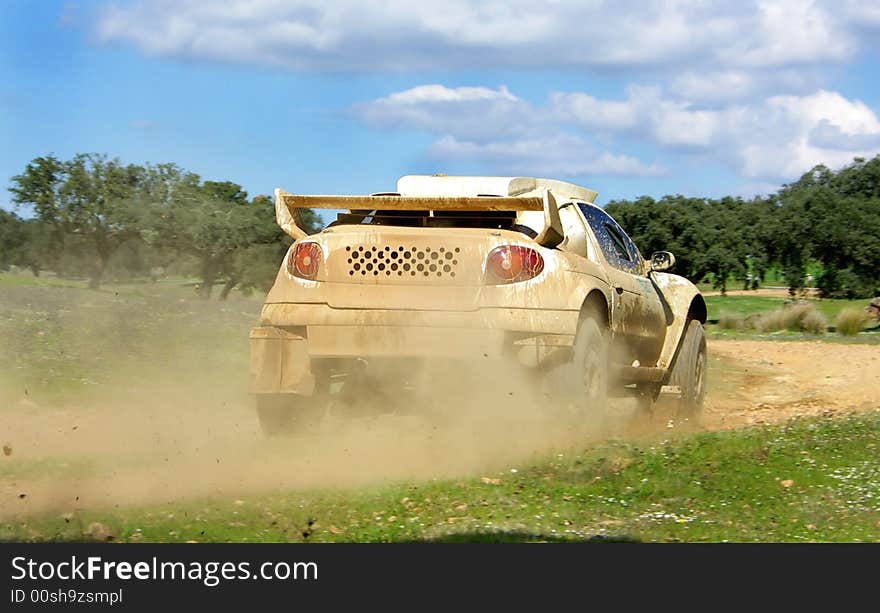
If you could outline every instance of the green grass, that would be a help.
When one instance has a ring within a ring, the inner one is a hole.
[[[247,370],[247,330],[258,320],[261,297],[246,298],[234,293],[227,302],[201,300],[184,280],[150,283],[108,284],[97,291],[87,289],[83,282],[0,274],[0,402],[14,402],[25,397],[43,406],[74,400],[86,401],[156,379],[184,383],[196,372],[210,371],[240,378]]]
[[[61,279],[53,277],[36,277],[24,275],[4,273],[0,273],[0,288],[21,286],[32,287],[85,287],[85,284],[72,280]]]
[[[612,442],[597,448],[567,451],[524,466],[513,466],[498,473],[460,480],[394,484],[358,490],[290,492],[258,497],[204,499],[188,503],[28,518],[0,524],[0,538],[11,540],[83,540],[91,522],[101,522],[118,541],[291,541],[295,542],[522,541],[580,541],[603,540],[650,541],[880,541],[880,465],[875,461],[880,449],[880,411],[847,417],[800,419],[782,425],[694,435],[654,442]]]
[[[782,308],[787,299],[782,297],[764,296],[724,296],[717,295],[704,297],[707,304],[709,319],[717,319],[721,310],[746,316],[756,313]],[[821,312],[832,321],[840,311],[846,308],[858,308],[865,309],[871,300],[817,299],[808,300]]]

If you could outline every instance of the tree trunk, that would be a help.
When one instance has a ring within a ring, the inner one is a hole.
[[[203,277],[202,281],[198,289],[198,293],[201,298],[205,300],[210,299],[212,292],[214,282],[213,278],[209,277]]]
[[[101,280],[104,276],[104,264],[99,260],[97,264],[93,270],[91,275],[89,275],[89,289],[98,289],[101,285]]]
[[[205,256],[202,261],[201,272],[201,284],[199,288],[199,294],[202,299],[209,299],[212,293],[213,286],[216,282],[216,278],[218,273],[218,268],[213,257]]]
[[[234,278],[229,278],[225,284],[221,293],[218,300],[226,300],[231,292],[238,283],[238,280]]]
[[[88,287],[91,289],[99,289],[102,280],[109,261],[109,254],[99,254],[95,267],[90,277]]]

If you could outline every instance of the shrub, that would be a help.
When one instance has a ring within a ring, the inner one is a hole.
[[[801,320],[801,327],[803,331],[812,334],[823,334],[827,331],[828,321],[824,314],[814,309],[807,312]]]
[[[779,310],[765,312],[754,317],[752,321],[755,328],[762,333],[786,330],[797,332],[809,332],[815,334],[824,333],[827,327],[827,321],[823,314],[817,311],[812,303],[798,302],[787,306]]]
[[[783,308],[783,317],[786,330],[797,332],[803,330],[803,320],[810,312],[814,312],[815,307],[811,304],[803,302],[798,302]]]
[[[763,333],[782,330],[786,328],[784,309],[782,310],[768,311],[757,315],[751,320],[756,330]]]
[[[741,331],[746,328],[746,321],[744,316],[738,313],[725,311],[721,311],[719,315],[719,326],[723,329]]]
[[[838,333],[848,336],[853,336],[862,331],[867,323],[868,317],[866,313],[862,309],[856,308],[846,308],[839,312],[835,320],[835,326]]]

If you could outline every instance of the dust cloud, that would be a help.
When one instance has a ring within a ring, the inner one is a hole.
[[[604,430],[576,426],[560,400],[527,371],[503,360],[427,361],[413,359],[369,364],[373,376],[351,391],[352,403],[338,395],[305,430],[286,436],[265,438],[260,430],[253,399],[246,392],[248,365],[247,333],[260,306],[254,299],[207,304],[185,293],[146,291],[130,295],[35,288],[19,291],[5,287],[0,316],[0,520],[43,513],[57,513],[317,488],[348,488],[399,481],[487,475],[520,467],[537,457],[589,445],[607,435],[667,436],[668,421],[656,410],[654,421],[635,420],[634,403],[612,403],[611,414],[619,419]],[[875,346],[816,342],[710,341],[709,393],[703,423],[710,429],[735,427],[828,411],[876,408],[880,402],[880,357]]]
[[[599,434],[574,426],[559,404],[546,396],[541,384],[511,362],[484,359],[461,362],[408,360],[371,364],[361,386],[336,391],[322,409],[322,415],[294,433],[268,438],[261,433],[253,400],[246,392],[246,365],[238,372],[216,371],[195,363],[181,364],[179,357],[165,374],[154,366],[148,380],[118,387],[84,403],[62,399],[48,407],[23,397],[5,408],[0,426],[0,441],[10,447],[7,467],[13,459],[15,468],[0,474],[0,519],[47,512],[65,513],[98,508],[153,504],[215,496],[229,497],[305,488],[342,488],[412,479],[421,480],[480,474],[512,468],[535,456],[581,444]],[[186,382],[180,380],[180,369],[187,371]],[[105,346],[105,361],[114,361]]]

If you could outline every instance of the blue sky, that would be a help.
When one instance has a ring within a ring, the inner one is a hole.
[[[666,2],[477,2],[462,0],[421,5],[393,0],[373,2],[155,0],[70,2],[4,0],[0,15],[0,181],[4,186],[31,158],[52,153],[65,159],[78,152],[104,152],[128,162],[174,162],[206,179],[236,181],[252,195],[279,187],[299,193],[366,193],[393,189],[397,176],[413,173],[545,175],[575,182],[600,191],[599,201],[671,193],[708,195],[768,193],[820,162],[833,167],[880,152],[880,1]],[[8,192],[2,190],[0,206],[9,207]]]

